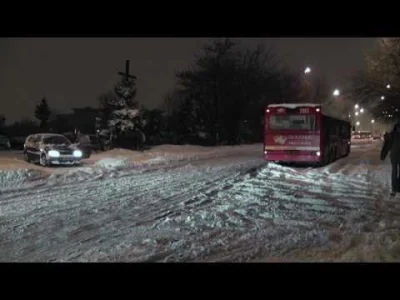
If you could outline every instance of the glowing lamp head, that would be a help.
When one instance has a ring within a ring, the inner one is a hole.
[[[55,157],[55,158],[60,156],[60,155],[59,151],[54,150],[50,150],[48,153],[49,156],[51,157]]]
[[[83,156],[81,155],[83,155],[81,150],[75,150],[74,149],[73,156],[79,158]]]

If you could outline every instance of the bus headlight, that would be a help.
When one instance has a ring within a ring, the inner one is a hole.
[[[51,157],[55,157],[55,158],[60,156],[60,155],[59,151],[54,150],[50,150],[48,153],[49,156]]]
[[[82,157],[82,151],[78,150],[76,150],[73,152],[73,156],[78,158]]]
[[[320,151],[317,151],[316,154],[318,157],[321,155]]]

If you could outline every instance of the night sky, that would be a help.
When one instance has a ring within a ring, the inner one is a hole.
[[[124,71],[125,59],[130,59],[131,72],[138,77],[137,84],[138,93],[137,98],[141,105],[152,108],[160,104],[167,92],[174,87],[175,80],[174,73],[188,66],[203,45],[213,39],[198,38],[52,38],[0,38],[0,113],[5,115],[8,123],[25,117],[34,118],[34,107],[45,94],[53,111],[57,113],[67,112],[72,107],[97,106],[97,96],[111,89],[118,79],[117,71]],[[331,85],[339,88],[344,84],[347,75],[354,71],[365,67],[364,53],[374,46],[376,39],[368,38],[242,38],[237,40],[247,46],[255,46],[260,43],[274,46],[280,56],[294,69],[301,71],[307,65],[311,66],[315,74],[323,74]]]

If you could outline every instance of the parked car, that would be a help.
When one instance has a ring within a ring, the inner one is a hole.
[[[24,146],[23,152],[25,161],[38,163],[43,166],[50,166],[54,164],[61,165],[76,165],[81,164],[83,153],[78,147],[70,142],[65,136],[58,134],[35,134],[27,137]]]
[[[374,133],[372,136],[374,140],[382,140],[382,136],[384,136],[380,133]]]
[[[359,140],[372,140],[373,138],[372,133],[369,131],[356,131],[358,132],[354,132],[352,136],[352,139]]]
[[[11,147],[10,141],[6,136],[2,135],[0,135],[0,149],[4,149],[9,150]]]
[[[23,150],[24,143],[26,139],[26,136],[11,136],[10,139],[11,148],[14,149]]]

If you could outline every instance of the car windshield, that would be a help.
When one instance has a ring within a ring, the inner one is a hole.
[[[316,130],[316,124],[314,115],[271,115],[269,121],[269,128],[277,130]]]
[[[44,144],[53,145],[61,145],[65,144],[66,145],[70,145],[71,143],[66,137],[62,136],[50,136],[52,137],[47,137],[43,139]]]

